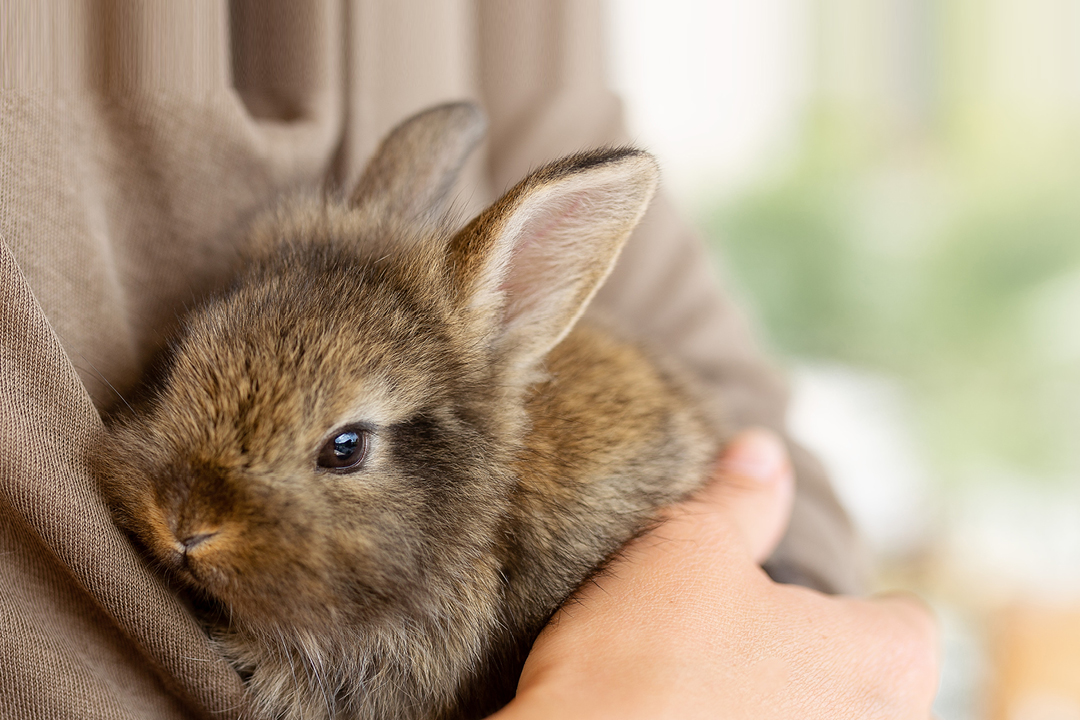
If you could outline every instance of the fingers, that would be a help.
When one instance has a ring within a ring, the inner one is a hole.
[[[762,562],[771,554],[784,534],[790,517],[794,494],[794,475],[789,456],[781,438],[770,430],[756,428],[741,432],[730,441],[721,456],[714,479],[698,499],[724,514],[737,529],[749,553],[756,562]]]

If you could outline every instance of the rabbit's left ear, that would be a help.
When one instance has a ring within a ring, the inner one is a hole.
[[[639,221],[655,191],[659,174],[655,160],[648,153],[628,147],[576,154],[535,171],[453,237],[448,248],[448,270],[459,307],[495,331],[499,349],[513,366],[524,367],[537,362],[566,336],[611,269],[626,239]]]
[[[445,209],[447,196],[467,157],[483,136],[486,126],[483,114],[475,104],[465,102],[442,105],[426,110],[403,121],[384,139],[368,164],[350,198],[352,207],[382,218],[409,221],[438,220]]]

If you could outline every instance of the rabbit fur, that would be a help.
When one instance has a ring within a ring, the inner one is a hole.
[[[247,262],[232,287],[190,312],[141,402],[109,420],[94,461],[113,515],[149,560],[189,597],[216,645],[245,679],[249,716],[284,718],[479,718],[509,702],[532,641],[556,608],[624,543],[653,522],[659,510],[701,485],[718,450],[718,433],[696,404],[691,387],[667,361],[579,317],[648,204],[659,178],[654,158],[636,148],[608,148],[565,157],[534,172],[461,229],[447,211],[449,189],[485,125],[476,106],[462,102],[433,108],[404,122],[384,140],[349,199],[292,199],[256,220],[247,235]],[[355,449],[362,444],[363,460],[352,468],[323,467]]]

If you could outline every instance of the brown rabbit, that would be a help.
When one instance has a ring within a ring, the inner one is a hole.
[[[520,668],[535,637],[555,609],[618,548],[652,521],[658,510],[699,486],[718,448],[716,434],[680,377],[645,351],[579,319],[653,195],[658,173],[651,155],[624,147],[569,156],[534,172],[462,229],[456,229],[443,208],[452,183],[484,125],[475,106],[454,103],[408,119],[383,142],[348,202],[294,200],[254,223],[249,235],[250,261],[231,289],[190,313],[145,401],[110,422],[95,462],[117,521],[156,564],[193,599],[217,645],[246,680],[252,714],[283,718],[478,718],[512,699]]]

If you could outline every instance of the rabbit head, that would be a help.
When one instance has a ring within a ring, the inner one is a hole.
[[[449,608],[492,606],[498,593],[500,570],[497,552],[516,485],[511,466],[528,426],[522,397],[543,373],[545,355],[567,334],[606,275],[654,191],[658,174],[652,157],[634,149],[609,149],[574,155],[537,170],[461,229],[446,210],[453,180],[484,129],[481,115],[468,103],[436,107],[403,123],[382,143],[347,202],[293,199],[256,221],[249,234],[250,260],[231,290],[193,310],[175,340],[159,380],[141,407],[111,422],[97,457],[106,495],[118,519],[154,563],[194,590],[228,607],[234,623],[260,631],[315,628],[446,614]]]

